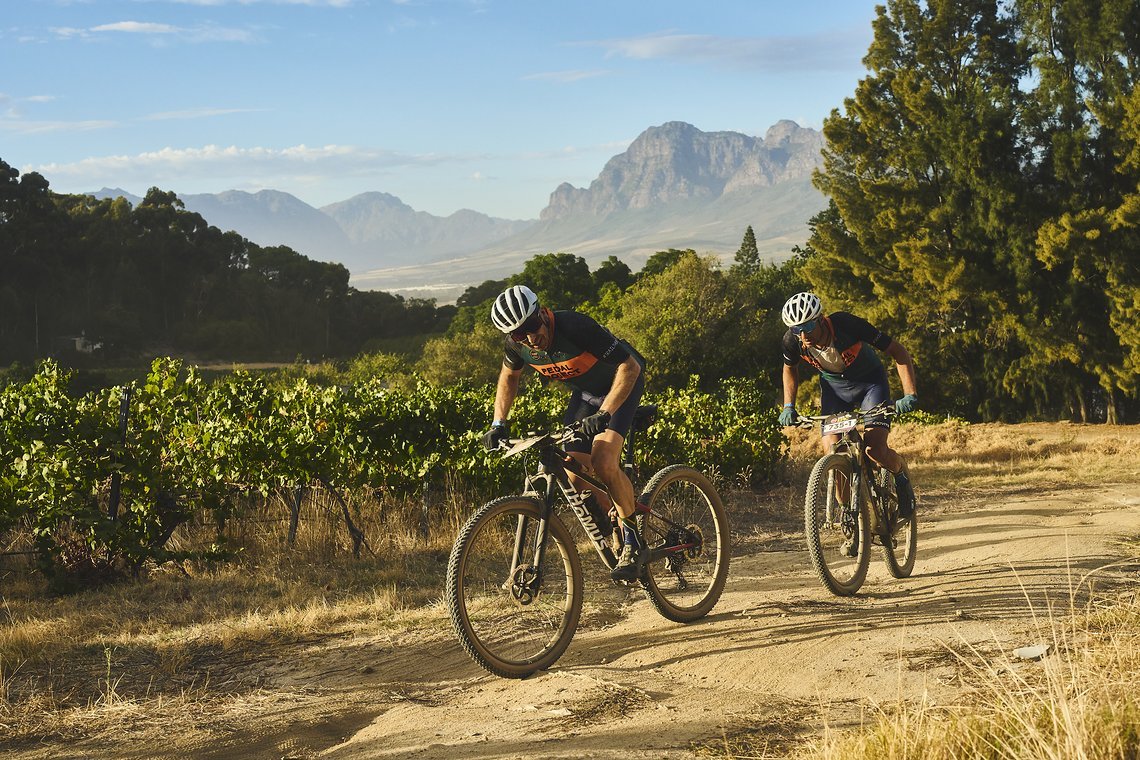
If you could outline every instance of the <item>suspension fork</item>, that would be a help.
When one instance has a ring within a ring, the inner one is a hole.
[[[549,518],[553,510],[554,478],[551,474],[541,469],[535,477],[528,477],[526,491],[533,492],[534,480],[545,480],[545,487],[534,539],[531,568],[534,572],[527,581],[528,590],[533,595],[541,585],[542,580],[541,573],[547,541]],[[512,556],[512,577],[507,579],[507,585],[513,585],[520,570],[524,568],[524,561],[527,548],[525,540],[532,518],[524,514],[520,514],[517,519],[516,531]]]

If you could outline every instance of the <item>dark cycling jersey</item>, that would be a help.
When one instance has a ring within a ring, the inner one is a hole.
[[[893,340],[865,320],[847,312],[836,312],[824,318],[834,334],[832,345],[825,348],[810,347],[803,344],[799,338],[788,329],[782,340],[784,364],[794,366],[802,359],[819,370],[823,378],[830,380],[859,380],[870,379],[884,373],[883,365],[875,351],[865,350],[866,343],[884,352]]]
[[[518,370],[529,364],[537,371],[545,376],[562,381],[576,390],[604,397],[610,390],[618,366],[631,356],[644,368],[644,359],[627,343],[619,339],[589,316],[568,310],[552,312],[551,327],[552,343],[547,351],[540,351],[506,337],[504,363],[510,370]]]

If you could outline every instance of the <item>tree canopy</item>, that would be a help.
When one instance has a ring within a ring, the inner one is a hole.
[[[195,213],[188,212],[174,193],[152,188],[135,208],[122,198],[97,200],[90,196],[55,194],[38,173],[24,175],[0,160],[0,328],[0,362],[29,361],[66,352],[80,337],[109,357],[148,359],[162,353],[190,353],[228,360],[350,356],[377,341],[441,331],[454,313],[454,306],[437,309],[434,302],[374,291],[359,291],[349,286],[349,274],[343,265],[314,261],[285,246],[261,247],[233,232],[222,232]]]
[[[910,348],[926,378],[924,397],[949,411],[986,418],[1019,418],[1069,412],[1088,419],[1092,403],[1114,420],[1137,396],[1135,312],[1138,304],[1135,219],[1129,213],[1140,175],[1128,157],[1135,149],[1135,84],[1140,62],[1140,10],[1134,2],[1081,0],[1006,3],[993,0],[892,0],[877,10],[873,41],[865,59],[869,74],[823,125],[827,146],[814,183],[830,198],[830,207],[815,217],[804,276],[831,306],[855,309],[893,333]]]

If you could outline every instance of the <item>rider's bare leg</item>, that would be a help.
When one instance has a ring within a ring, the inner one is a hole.
[[[835,494],[836,498],[840,504],[851,505],[850,492],[850,483],[845,479],[835,478]],[[824,451],[831,452],[834,445],[838,443],[840,439],[839,435],[830,434],[823,436]]]
[[[612,430],[607,430],[594,438],[592,453],[569,452],[580,465],[587,474],[595,474],[606,485],[610,496],[595,491],[595,496],[602,508],[607,510],[614,504],[620,517],[631,517],[634,512],[635,497],[632,485],[621,464],[624,441],[624,437]],[[570,473],[571,484],[578,490],[590,489],[589,484]]]
[[[599,504],[604,510],[608,511],[612,503],[607,494],[600,492],[589,483],[572,473],[567,472],[572,486],[579,492],[586,490],[592,491]],[[576,460],[585,474],[596,476],[592,463],[591,454],[579,452],[568,452],[568,454]]]
[[[864,430],[864,439],[866,443],[866,452],[869,458],[878,465],[885,468],[892,473],[897,474],[901,472],[909,475],[907,465],[903,457],[889,447],[887,440],[890,430],[883,428],[869,428]]]
[[[631,517],[635,510],[635,498],[632,484],[625,472],[621,462],[624,440],[622,435],[613,430],[608,429],[594,438],[591,457],[594,469],[606,485],[620,517]]]

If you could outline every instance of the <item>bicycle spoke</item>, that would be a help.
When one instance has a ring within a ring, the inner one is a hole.
[[[675,467],[665,469],[652,480],[645,493],[651,512],[639,518],[642,535],[651,551],[669,550],[666,556],[649,563],[643,585],[658,610],[670,619],[686,623],[707,614],[722,592],[728,562],[727,527],[719,497],[707,478],[691,468]]]
[[[473,658],[490,671],[500,675],[522,677],[553,662],[570,642],[580,609],[581,593],[576,553],[563,525],[552,521],[541,564],[536,564],[537,507],[529,500],[493,502],[478,513],[465,528],[449,563],[449,604],[459,637]],[[517,545],[522,548],[517,558],[514,549]]]

